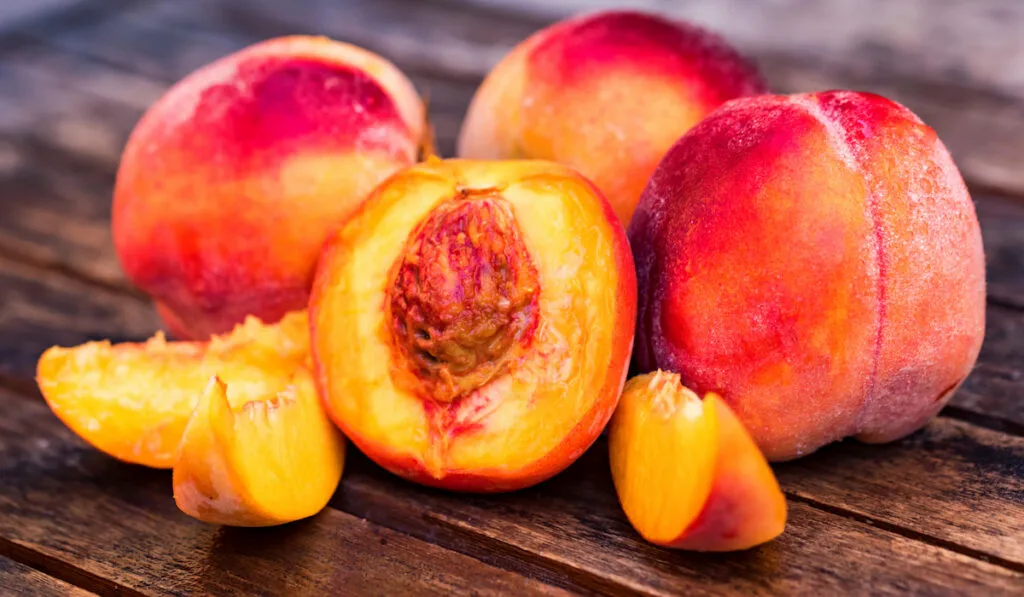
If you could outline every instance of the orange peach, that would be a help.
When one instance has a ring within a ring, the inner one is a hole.
[[[640,534],[649,542],[669,547],[700,551],[729,551],[746,549],[771,540],[783,532],[786,520],[785,498],[764,456],[727,404],[715,394],[707,394],[703,400],[682,385],[678,375],[660,371],[632,378],[627,385],[609,428],[610,459],[614,484],[627,517]]]
[[[640,288],[635,366],[642,372],[660,368],[680,372],[684,384],[698,392],[718,392],[728,401],[770,460],[788,460],[850,435],[868,442],[889,442],[922,427],[949,399],[975,364],[985,328],[985,273],[981,237],[974,206],[954,162],[934,131],[902,105],[872,94],[836,91],[813,94],[748,98],[731,101],[683,137],[665,156],[645,191],[629,229]]]
[[[266,395],[250,394],[241,399],[229,400],[227,386],[218,378],[213,378],[204,392],[184,432],[173,469],[174,500],[182,511],[205,522],[235,526],[267,526],[281,524],[312,516],[324,508],[338,486],[344,463],[344,442],[340,433],[325,414],[312,377],[306,367],[298,367],[288,384]]]
[[[689,24],[639,12],[609,11],[573,18],[544,29],[520,44],[492,70],[474,97],[459,137],[458,152],[461,157],[495,159],[537,158],[556,161],[571,166],[592,180],[607,196],[623,224],[627,225],[643,188],[663,154],[684,133],[726,100],[763,92],[766,86],[755,68],[716,35]]]
[[[115,247],[128,278],[153,298],[171,333],[184,339],[200,339],[227,331],[251,314],[270,324],[289,311],[305,308],[319,252],[327,236],[351,214],[373,187],[392,173],[415,162],[426,129],[422,104],[410,81],[386,60],[360,48],[322,38],[296,36],[275,39],[253,45],[196,71],[171,88],[141,119],[128,140],[117,176],[112,215]]]
[[[41,391],[51,409],[65,425],[94,447],[120,460],[157,468],[172,468],[183,432],[198,400],[212,376],[218,375],[229,384],[228,396],[231,401],[240,401],[251,395],[271,395],[287,385],[297,367],[309,362],[308,322],[304,311],[288,314],[275,325],[265,326],[252,316],[229,334],[203,342],[167,342],[161,332],[143,344],[129,343],[114,345],[107,341],[87,343],[73,348],[51,347],[39,359],[37,380]]]
[[[537,161],[484,162],[434,159],[399,173],[378,187],[359,211],[329,242],[320,263],[310,305],[312,345],[319,385],[329,413],[351,441],[381,466],[412,481],[455,490],[490,492],[518,489],[548,478],[568,466],[598,437],[616,406],[630,356],[635,318],[635,275],[625,233],[604,196],[582,176],[559,164]]]

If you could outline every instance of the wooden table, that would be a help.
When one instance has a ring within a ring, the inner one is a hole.
[[[646,2],[717,27],[760,63],[777,90],[788,91],[843,86],[875,90],[905,102],[936,128],[952,150],[971,187],[983,226],[989,279],[988,330],[979,365],[948,408],[922,432],[885,447],[845,442],[776,469],[789,500],[790,526],[778,541],[742,554],[704,555],[666,551],[643,543],[625,521],[613,494],[603,440],[567,472],[533,489],[495,497],[461,496],[420,488],[396,479],[354,453],[330,509],[307,521],[262,531],[224,528],[200,524],[179,512],[171,499],[169,473],[121,464],[86,446],[61,425],[40,399],[32,379],[36,359],[45,347],[113,336],[114,340],[142,339],[159,326],[149,303],[126,283],[114,258],[109,229],[111,186],[120,150],[134,122],[168,85],[199,65],[264,37],[297,32],[321,32],[377,51],[397,62],[428,96],[442,151],[448,155],[469,98],[489,66],[523,36],[585,3],[499,0],[291,0],[61,0],[55,9],[0,32],[0,495],[0,594],[74,594],[463,594],[604,593],[627,594],[1024,594],[1024,199],[1024,7],[1012,0],[933,2],[926,0],[761,3],[753,0]]]

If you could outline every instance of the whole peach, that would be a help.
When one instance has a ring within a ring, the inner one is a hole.
[[[903,106],[873,94],[837,91],[816,94],[746,98],[728,103],[678,141],[666,155],[645,190],[629,231],[636,261],[639,287],[635,364],[640,370],[669,369],[680,373],[685,384],[701,392],[718,391],[735,410],[770,460],[788,460],[850,435],[871,443],[891,441],[919,429],[945,404],[973,367],[983,338],[985,313],[985,272],[980,230],[973,204],[953,160],[934,131]]]
[[[552,160],[568,165],[591,179],[611,201],[618,217],[626,226],[645,185],[661,157],[678,138],[724,101],[765,91],[765,85],[758,72],[719,37],[696,26],[634,11],[608,11],[567,20],[542,30],[521,43],[492,70],[473,99],[459,138],[458,151],[461,157],[486,159],[531,158]]]
[[[383,178],[415,161],[425,126],[423,106],[411,83],[390,62],[362,49],[323,38],[285,37],[256,44],[208,65],[177,83],[147,111],[130,136],[117,176],[113,208],[113,236],[119,258],[130,280],[152,297],[169,328],[178,337],[198,339],[228,330],[252,313],[268,323],[306,305],[318,254],[325,239]]]

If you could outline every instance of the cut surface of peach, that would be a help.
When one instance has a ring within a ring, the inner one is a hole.
[[[340,433],[326,415],[309,370],[300,366],[291,381],[279,391],[266,395],[254,393],[228,400],[228,386],[215,377],[206,388],[184,432],[173,471],[174,499],[182,511],[204,522],[237,526],[266,526],[286,523],[314,515],[324,507],[337,488],[344,464],[344,442]]]
[[[568,466],[597,438],[614,409],[630,356],[635,315],[635,275],[625,234],[607,201],[591,183],[565,166],[539,161],[484,162],[434,159],[393,176],[368,198],[360,212],[329,241],[319,267],[310,307],[313,352],[320,388],[332,418],[363,452],[390,471],[421,483],[462,491],[505,491],[537,483]]]
[[[765,458],[725,401],[711,392],[702,399],[682,385],[677,374],[658,371],[631,379],[627,384],[609,428],[610,459],[614,483],[627,518],[646,541],[663,546],[699,551],[727,551],[747,549],[773,539],[784,530],[786,518],[785,498]]]
[[[49,406],[62,422],[95,448],[123,461],[159,468],[170,468],[186,424],[211,377],[217,375],[229,385],[228,396],[270,395],[287,385],[297,366],[307,361],[309,353],[308,326],[305,312],[294,312],[275,325],[264,325],[252,316],[228,334],[213,337],[209,342],[168,342],[161,332],[144,343],[91,342],[71,348],[51,347],[41,356],[37,369],[37,382]]]

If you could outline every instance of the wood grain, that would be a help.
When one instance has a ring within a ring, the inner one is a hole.
[[[171,498],[169,473],[119,463],[86,446],[61,425],[42,403],[0,394],[6,409],[0,424],[0,494],[0,536],[20,546],[146,594],[246,594],[302,595],[325,594],[508,595],[559,594],[558,589],[329,508],[309,520],[270,529],[235,529],[201,524],[178,511]]]
[[[56,273],[43,271],[0,257],[0,339],[0,376],[28,380],[34,377],[36,360],[45,349],[55,344],[69,346],[92,340],[112,338],[116,341],[137,340],[150,336],[158,327],[159,322],[149,304],[142,300],[103,290]]]
[[[980,428],[967,423],[940,417],[929,424],[924,430],[898,442],[872,447],[852,440],[831,445],[808,457],[774,466],[780,482],[787,493],[834,506],[984,554],[1024,572],[1024,439]]]
[[[13,597],[86,597],[95,594],[45,574],[25,565],[0,555],[0,587],[6,596]]]
[[[592,449],[562,475],[535,488],[502,496],[457,496],[418,488],[392,477],[361,458],[353,460],[334,503],[338,508],[454,549],[477,554],[482,560],[519,570],[559,584],[602,592],[715,595],[810,594],[850,594],[871,586],[871,594],[985,594],[1015,591],[1024,580],[1021,574],[796,502],[790,501],[788,530],[776,541],[746,552],[712,555],[677,552],[654,547],[640,540],[620,511],[611,482],[605,451]]]
[[[534,489],[502,496],[459,496],[416,487],[390,476],[355,454],[333,504],[374,524],[331,509],[305,522],[267,530],[227,529],[198,524],[177,511],[169,497],[168,473],[121,464],[83,445],[36,401],[0,394],[8,413],[0,425],[0,474],[9,482],[0,487],[0,534],[19,546],[144,593],[262,591],[278,594],[309,591],[415,590],[425,594],[464,590],[537,591],[549,588],[497,569],[504,568],[579,591],[649,594],[687,594],[849,593],[870,582],[873,594],[1011,594],[1024,575],[798,503],[790,503],[790,527],[780,540],[749,552],[725,555],[688,554],[649,546],[636,536],[617,507],[603,451],[591,451],[565,474]],[[464,553],[473,553],[473,559],[412,539],[409,535]],[[425,585],[397,586],[417,579]]]

